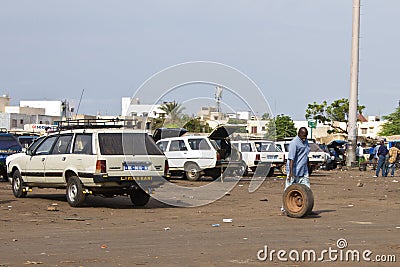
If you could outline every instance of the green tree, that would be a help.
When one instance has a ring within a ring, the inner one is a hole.
[[[382,128],[378,135],[382,136],[399,135],[400,135],[400,107],[398,107],[394,112],[386,116],[383,116],[384,119],[388,121],[382,125]]]
[[[202,121],[201,122],[199,118],[194,118],[185,123],[183,127],[183,128],[187,129],[189,132],[198,133],[210,133],[212,130],[208,123]]]
[[[329,106],[326,101],[323,101],[321,105],[315,102],[313,104],[309,104],[306,110],[305,119],[312,119],[316,120],[320,123],[330,126],[333,130],[328,130],[328,133],[341,133],[348,134],[347,127],[344,129],[339,126],[332,124],[335,122],[348,122],[349,106],[349,99],[344,98],[333,101]],[[357,109],[359,114],[362,114],[363,109],[365,109],[365,106],[361,106],[359,105]]]
[[[166,112],[167,115],[172,122],[176,122],[177,121],[182,117],[182,113],[185,108],[180,105],[182,104],[180,104],[174,100],[173,102],[168,102],[161,105],[160,109]]]
[[[264,120],[269,120],[270,118],[270,114],[269,113],[265,113],[263,114],[261,119]]]
[[[297,130],[291,117],[286,115],[281,114],[270,120],[268,124],[266,125],[267,127],[266,132],[267,132],[265,137],[269,140],[281,140],[287,137],[292,137],[296,136],[297,132]]]

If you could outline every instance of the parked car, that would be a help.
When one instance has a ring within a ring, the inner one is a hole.
[[[308,164],[309,175],[311,175],[313,171],[317,169],[322,165],[323,165],[326,160],[325,152],[321,149],[318,146],[313,140],[308,140],[310,147],[310,149]],[[285,159],[287,163],[289,144],[291,140],[286,140],[284,141],[280,141],[276,142],[276,144],[285,154]],[[286,175],[286,165],[281,166],[281,172]]]
[[[35,187],[46,188],[66,188],[66,195],[68,203],[74,207],[81,206],[89,194],[111,197],[118,195],[126,195],[130,196],[132,203],[139,206],[145,205],[149,200],[152,189],[157,187],[164,183],[164,178],[168,176],[168,163],[166,157],[147,133],[135,130],[122,128],[109,128],[105,125],[100,127],[96,125],[93,129],[90,125],[78,125],[77,130],[72,127],[68,130],[63,130],[38,139],[24,152],[7,161],[8,172],[12,185],[14,196],[18,198],[25,197],[30,190]]]
[[[7,129],[0,129],[0,175],[2,176],[3,180],[7,180],[7,171],[6,158],[11,155],[22,151],[22,147],[17,138],[12,134],[7,132]]]
[[[260,140],[241,140],[239,141],[231,141],[232,145],[241,152],[243,160],[246,164],[246,170],[254,173],[256,171],[257,167],[267,169],[264,171],[260,171],[260,173],[265,173],[266,176],[272,176],[275,168],[278,168],[282,165],[284,165],[284,153],[278,149],[272,141]]]
[[[228,136],[228,131],[218,128],[208,136],[194,135],[186,135],[178,137],[165,138],[157,141],[157,144],[167,157],[169,165],[169,169],[172,175],[179,175],[184,174],[189,181],[196,181],[202,176],[210,176],[214,179],[220,177],[223,172],[237,172],[241,174],[245,171],[245,165],[242,160],[241,153],[231,146]]]

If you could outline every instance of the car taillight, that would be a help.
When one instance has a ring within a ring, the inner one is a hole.
[[[216,157],[217,161],[220,161],[221,160],[221,156],[219,152],[216,152]]]
[[[96,163],[96,173],[106,173],[106,160],[97,160]]]
[[[164,174],[166,177],[169,173],[169,165],[168,160],[165,160],[164,173]]]
[[[256,154],[256,161],[260,161],[260,154]]]

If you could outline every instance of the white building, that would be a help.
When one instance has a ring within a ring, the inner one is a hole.
[[[45,109],[45,114],[43,115],[52,116],[59,116],[59,118],[62,114],[62,101],[20,101],[20,107],[24,107],[41,108]]]
[[[164,117],[166,114],[166,112],[160,109],[161,105],[159,104],[140,104],[140,100],[137,98],[123,97],[122,100],[122,105],[121,114],[124,116],[133,116],[144,117],[155,118]]]

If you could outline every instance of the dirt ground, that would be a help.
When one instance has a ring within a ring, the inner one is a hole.
[[[317,171],[311,177],[311,185],[315,199],[314,210],[316,214],[302,219],[295,219],[280,215],[280,210],[284,180],[276,176],[267,179],[255,193],[248,193],[249,179],[241,180],[231,192],[219,200],[205,206],[190,208],[175,208],[153,200],[143,208],[133,208],[128,197],[121,197],[109,199],[90,196],[87,201],[87,206],[80,208],[71,208],[66,201],[64,190],[35,189],[24,199],[14,199],[9,183],[0,181],[0,266],[27,266],[31,265],[50,266],[240,266],[244,265],[271,266],[396,266],[400,260],[400,176],[372,178],[374,172],[354,170],[336,171]],[[316,250],[317,259],[300,261],[304,250]],[[198,187],[211,181],[203,181],[195,183],[176,179],[175,184]],[[344,255],[349,251],[359,251],[360,259],[352,258],[346,262]],[[287,252],[279,258],[277,253],[270,255],[271,250]],[[331,255],[322,253],[323,250],[331,251]],[[223,219],[232,219],[232,222],[223,222]],[[297,262],[296,251],[301,256]],[[267,248],[267,258],[263,252]],[[379,259],[387,261],[377,263]]]

